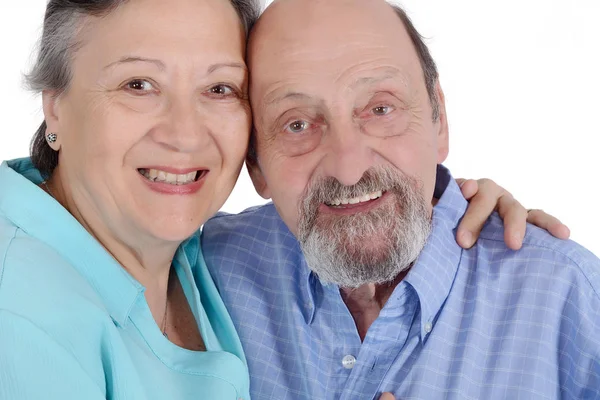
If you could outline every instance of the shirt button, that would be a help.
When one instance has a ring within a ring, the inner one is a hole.
[[[424,327],[425,333],[428,334],[432,331],[432,324],[431,322],[427,322]]]
[[[346,355],[342,360],[342,364],[345,369],[352,369],[354,366],[356,362],[356,358],[354,356],[350,355]]]

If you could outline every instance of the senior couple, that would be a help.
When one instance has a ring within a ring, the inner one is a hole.
[[[0,399],[275,399],[600,398],[600,262],[589,252],[567,239],[568,229],[541,210],[528,213],[508,193],[489,181],[455,181],[442,164],[448,154],[448,117],[435,63],[405,12],[380,0],[278,0],[257,20],[260,8],[251,0],[49,0],[39,56],[28,80],[33,89],[42,93],[44,122],[33,138],[31,158],[3,162],[0,175]],[[245,158],[257,192],[274,202],[236,215],[215,215],[232,190]]]

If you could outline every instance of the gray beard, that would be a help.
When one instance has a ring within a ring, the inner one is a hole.
[[[358,183],[350,187],[341,185],[336,179],[328,178],[315,182],[309,187],[302,203],[298,232],[299,241],[309,268],[316,273],[321,282],[333,284],[346,288],[355,288],[367,284],[380,284],[392,282],[399,274],[407,270],[416,260],[425,245],[431,231],[431,222],[426,203],[420,193],[418,181],[403,175],[390,168],[379,167],[368,170]],[[331,202],[337,198],[347,198],[376,191],[385,190],[392,199],[370,211],[344,216],[319,214],[318,208],[321,204]]]

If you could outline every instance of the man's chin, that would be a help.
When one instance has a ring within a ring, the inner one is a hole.
[[[318,268],[313,269],[321,282],[325,284],[329,284],[337,286],[341,288],[354,289],[368,284],[381,285],[394,282],[397,278],[407,270],[409,266],[403,267],[396,265],[384,264],[377,267],[366,265],[361,265],[358,269],[357,267],[340,269],[336,271],[330,269],[326,271]]]
[[[382,234],[377,236],[371,236],[347,238],[346,242],[340,245],[339,252],[342,253],[346,253],[348,258],[365,265],[380,265],[378,264],[389,262],[393,251],[393,243],[391,243],[389,236],[386,237]]]
[[[314,237],[305,242],[303,248],[308,265],[317,275],[322,282],[348,288],[355,288],[369,283],[380,284],[392,281],[406,268],[399,264],[393,255],[395,250],[388,239],[382,237],[344,237],[344,241],[337,241],[333,240],[329,242],[329,246],[316,246],[317,241],[326,242],[328,238],[322,237],[318,238]]]

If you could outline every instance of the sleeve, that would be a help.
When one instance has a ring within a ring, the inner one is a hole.
[[[8,399],[31,400],[37,399],[64,400],[105,400],[104,386],[100,386],[87,374],[73,354],[42,330],[28,320],[22,317],[5,310],[0,310],[0,399]]]
[[[595,256],[591,256],[584,265],[579,267],[586,272],[584,278],[570,291],[562,311],[562,318],[558,350],[558,357],[560,361],[559,377],[561,384],[561,399],[600,399],[600,290],[600,261]]]

